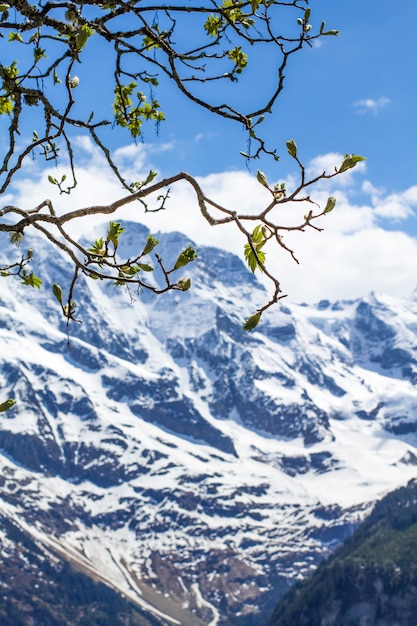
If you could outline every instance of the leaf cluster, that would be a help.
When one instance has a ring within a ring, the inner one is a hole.
[[[15,3],[11,12],[9,4],[0,5],[0,32],[14,61],[0,64],[0,118],[8,124],[8,141],[0,162],[0,194],[7,190],[28,158],[41,158],[56,165],[64,158],[69,171],[59,176],[49,173],[48,181],[61,194],[69,194],[76,185],[76,152],[72,137],[84,134],[92,140],[128,195],[106,206],[92,206],[57,215],[52,201],[46,200],[34,208],[7,206],[0,210],[0,230],[19,237],[30,227],[37,230],[71,259],[75,274],[64,299],[60,285],[55,286],[54,295],[68,320],[73,319],[75,308],[73,294],[80,274],[97,280],[109,280],[119,286],[143,288],[159,293],[172,289],[187,291],[192,283],[189,278],[172,279],[173,273],[196,259],[196,251],[190,246],[180,253],[173,267],[167,267],[154,249],[159,244],[153,236],[132,259],[119,259],[119,241],[125,230],[118,220],[110,221],[107,233],[86,248],[68,234],[67,225],[88,215],[111,215],[131,202],[139,202],[147,213],[166,209],[172,186],[183,180],[194,190],[199,211],[211,226],[234,223],[244,238],[244,256],[251,271],[260,270],[272,284],[272,296],[244,325],[245,330],[253,330],[266,310],[284,297],[278,277],[266,264],[266,247],[274,244],[298,260],[282,237],[288,231],[320,230],[315,221],[334,210],[337,199],[330,195],[324,208],[311,199],[310,190],[318,181],[343,174],[365,159],[361,156],[347,153],[338,169],[309,179],[295,139],[286,141],[287,152],[298,168],[299,180],[290,190],[282,180],[271,185],[262,171],[258,170],[257,179],[269,196],[269,202],[248,215],[222,205],[206,196],[197,180],[184,171],[155,182],[156,172],[152,171],[143,181],[126,181],[103,137],[105,128],[112,125],[127,131],[133,140],[143,139],[143,125],[151,121],[158,128],[165,118],[156,93],[167,80],[197,106],[217,116],[241,125],[247,134],[249,150],[242,153],[246,161],[269,156],[275,165],[279,159],[276,146],[269,146],[269,139],[262,136],[262,120],[269,115],[284,86],[285,72],[292,57],[321,37],[339,34],[334,30],[327,30],[323,21],[319,29],[313,28],[308,1],[292,0],[224,0],[208,3],[154,3],[151,11],[147,3],[118,1],[103,3],[85,1],[65,3],[52,1],[43,4]],[[275,64],[274,81],[267,89],[259,89],[259,102],[251,112],[245,108],[246,99],[242,97],[240,108],[228,101],[219,105],[215,85],[229,80],[235,85],[251,61],[255,47],[263,48]],[[78,113],[77,101],[91,99],[90,84],[75,71],[87,56],[106,49],[106,73],[114,79],[108,102],[100,103],[99,113]],[[3,276],[18,275],[24,285],[40,288],[42,280],[27,268],[33,254],[0,268]],[[289,227],[279,223],[277,208],[286,203],[298,204],[304,212]],[[28,119],[37,125],[27,146],[20,139],[22,126]],[[156,286],[152,274],[157,264],[162,274],[164,284]],[[192,25],[193,33],[190,42],[181,35]]]
[[[311,9],[301,6],[299,0],[255,0],[239,2],[231,0],[209,3],[176,3],[168,8],[165,2],[155,2],[152,12],[143,2],[125,2],[97,3],[88,1],[65,3],[52,1],[44,4],[15,3],[11,12],[9,4],[1,5],[0,36],[7,40],[11,55],[15,49],[15,60],[10,64],[0,64],[0,115],[10,117],[9,131],[10,149],[6,149],[0,171],[0,193],[5,191],[27,157],[36,155],[57,160],[63,155],[69,158],[72,181],[65,190],[59,187],[61,193],[67,193],[76,185],[74,153],[70,132],[86,132],[101,151],[123,186],[130,190],[132,183],[126,181],[113,159],[111,151],[100,136],[105,127],[113,123],[128,131],[133,139],[141,138],[145,121],[158,125],[166,119],[155,92],[163,80],[172,82],[184,96],[212,113],[243,125],[256,149],[247,158],[257,158],[261,153],[275,155],[275,148],[269,149],[257,130],[259,122],[269,113],[283,88],[285,68],[290,58],[317,38],[337,32],[324,30],[324,25],[315,33],[310,23]],[[277,67],[276,84],[267,86],[272,96],[251,111],[240,110],[228,103],[218,105],[211,84],[226,81],[237,82],[250,61],[252,51],[256,45],[266,46]],[[109,112],[96,121],[94,112],[84,117],[77,116],[75,107],[77,100],[91,98],[89,81],[80,81],[75,70],[86,54],[100,54],[106,49],[106,74],[114,76],[113,99],[100,104],[100,111]],[[37,140],[20,151],[18,140],[23,122],[30,117],[37,125]],[[281,33],[280,13],[288,16],[293,25],[288,34]],[[193,29],[193,43],[189,48],[181,34],[186,28]]]
[[[133,81],[127,85],[117,85],[115,88],[115,97],[113,103],[113,108],[116,124],[124,128],[128,128],[133,139],[135,139],[141,136],[143,122],[150,120],[157,122],[162,122],[165,118],[164,114],[160,109],[160,105],[156,100],[152,100],[150,103],[146,102],[146,98],[142,92],[135,93],[139,103],[136,107],[131,96],[137,86],[136,82]]]
[[[263,268],[266,258],[266,254],[262,249],[267,241],[268,231],[261,225],[256,226],[250,237],[249,242],[244,245],[244,256],[252,272],[255,272],[256,268],[263,272]]]
[[[145,244],[139,253],[132,258],[124,259],[119,258],[118,251],[121,236],[125,232],[125,228],[120,222],[110,221],[107,230],[106,236],[97,239],[87,248],[82,250],[85,257],[84,262],[78,265],[66,300],[64,299],[62,286],[54,282],[52,292],[55,298],[60,305],[63,313],[67,320],[79,321],[74,318],[76,304],[73,299],[73,291],[80,269],[86,277],[95,280],[110,280],[117,287],[124,286],[129,290],[134,286],[160,294],[170,290],[187,291],[191,286],[191,278],[183,277],[177,280],[172,280],[170,275],[197,259],[197,254],[193,247],[189,246],[179,254],[175,263],[170,269],[166,267],[162,259],[155,251],[160,242],[152,235],[148,235]],[[158,285],[153,281],[149,281],[146,276],[154,271],[155,261],[148,257],[153,253],[163,277],[163,285]]]

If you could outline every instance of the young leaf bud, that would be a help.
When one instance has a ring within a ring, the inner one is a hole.
[[[197,257],[196,251],[190,246],[183,251],[181,253],[177,259],[177,260],[173,269],[173,271],[174,271],[182,267],[195,260]]]
[[[149,254],[159,243],[157,239],[150,235],[148,235],[146,243],[141,255],[142,256]]]
[[[16,404],[16,401],[12,399],[9,399],[4,402],[0,404],[0,412],[4,412],[6,411]]]
[[[267,188],[268,188],[268,183],[267,179],[265,175],[262,171],[258,170],[257,173],[257,178],[258,182]]]
[[[191,279],[189,278],[185,279],[180,279],[178,282],[178,288],[182,290],[183,291],[187,291],[190,289],[191,285]]]
[[[59,303],[62,305],[62,289],[59,284],[55,283],[54,283],[52,287],[53,294]]]
[[[326,214],[332,211],[334,208],[336,204],[336,199],[334,196],[330,196],[328,199],[325,207],[323,213]]]
[[[259,312],[258,312],[247,319],[243,327],[243,330],[251,332],[253,330],[254,330],[259,323],[261,317],[261,313]]]
[[[297,146],[294,140],[292,139],[286,142],[287,149],[289,154],[294,158],[296,158],[297,154]]]
[[[70,78],[69,83],[70,88],[76,88],[79,84],[80,80],[78,76],[73,76],[75,77]]]

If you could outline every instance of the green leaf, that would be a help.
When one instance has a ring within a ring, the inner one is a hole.
[[[106,242],[113,244],[115,250],[116,250],[119,242],[119,238],[120,234],[124,232],[124,227],[122,227],[120,223],[111,221],[108,226],[107,237]]]
[[[265,239],[263,231],[263,226],[261,225],[257,225],[259,226],[256,226],[252,234],[251,238],[252,242],[259,244],[260,243],[265,243],[264,239]]]
[[[127,85],[117,85],[114,90],[115,96],[113,103],[113,108],[116,124],[128,129],[133,138],[140,137],[142,125],[144,120],[152,120],[158,122],[165,120],[163,112],[159,110],[160,104],[155,100],[150,103],[141,101],[140,91],[137,95],[139,98],[139,106],[134,107],[131,96],[138,84],[133,81]]]
[[[146,243],[141,255],[142,256],[144,256],[150,253],[159,243],[157,239],[150,235],[148,235]]]
[[[204,28],[210,37],[217,37],[222,26],[222,19],[218,16],[214,16],[212,13],[207,19],[204,25]]]
[[[9,41],[17,41],[21,43],[23,43],[23,39],[20,33],[15,32],[11,32],[8,37]]]
[[[39,61],[41,58],[45,58],[47,57],[45,49],[38,47],[37,46],[34,50],[34,57],[35,63]]]
[[[244,68],[247,64],[247,54],[243,52],[241,47],[239,46],[230,50],[227,57],[235,63],[235,69],[236,73],[241,73]]]
[[[287,149],[289,154],[294,158],[298,157],[297,156],[297,146],[294,140],[292,139],[286,142]]]
[[[339,36],[340,32],[339,30],[330,30],[328,31],[319,33],[323,36]]]
[[[9,80],[13,80],[17,83],[17,77],[19,73],[19,71],[17,65],[17,61],[13,61],[11,65],[9,66],[3,66],[3,70],[5,77]]]
[[[127,264],[123,266],[122,266],[119,272],[119,279],[123,279],[127,277],[130,278],[134,277],[140,270],[139,266]]]
[[[147,177],[143,182],[143,186],[147,185],[148,184],[157,176],[157,172],[150,170],[150,171]]]
[[[243,330],[251,332],[252,331],[256,328],[259,323],[261,317],[261,313],[259,312],[248,318],[243,326]]]
[[[0,96],[0,115],[8,115],[13,111],[14,105],[14,104],[12,99],[5,96]]]
[[[93,245],[89,248],[88,247],[88,252],[95,256],[104,256],[106,252],[103,238],[101,237],[102,238],[96,240]]]
[[[33,288],[37,288],[39,289],[43,282],[43,281],[32,272],[29,274],[27,274],[22,277],[22,284],[33,287]]]
[[[0,412],[4,412],[8,410],[16,404],[16,400],[12,399],[9,399],[4,402],[0,404]]]
[[[263,271],[260,263],[263,265],[266,259],[266,254],[262,251],[262,247],[263,247],[267,240],[264,233],[262,225],[258,225],[254,230],[251,236],[252,247],[249,242],[245,244],[244,248],[244,252],[245,258],[252,272],[254,272],[258,268]],[[254,252],[255,249],[256,255]]]
[[[53,294],[59,303],[62,305],[62,289],[59,284],[55,283],[54,283],[52,287],[52,290]]]
[[[58,183],[57,179],[56,179],[50,175],[48,175],[48,180],[51,184],[55,185],[59,184]]]
[[[349,169],[353,168],[360,162],[366,160],[366,157],[358,155],[352,154],[345,154],[344,156],[344,160],[342,163],[341,167],[339,169],[339,173],[343,173]]]
[[[95,30],[91,28],[88,24],[83,24],[79,33],[77,36],[75,44],[76,46],[77,51],[81,51],[82,49],[86,44],[90,36],[92,36],[95,32]]]
[[[323,213],[326,214],[332,211],[334,208],[336,204],[336,199],[334,196],[330,196],[328,199],[325,207]]]
[[[182,267],[195,260],[197,257],[196,251],[191,247],[193,246],[189,246],[183,251],[181,253],[178,258],[172,271],[174,271]]]
[[[249,244],[245,244],[244,252],[246,260],[252,272],[254,272],[258,268],[263,271],[260,263],[264,264],[266,259],[266,254],[262,251],[258,249],[256,251],[256,256],[251,248]]]
[[[0,12],[4,12],[8,10],[9,8],[10,10],[10,5],[5,3],[1,3],[3,4],[0,4]]]
[[[141,79],[145,82],[149,83],[153,86],[158,86],[159,83],[157,78],[156,77],[148,76]]]
[[[138,263],[139,268],[144,271],[146,272],[150,272],[154,270],[154,269],[151,265],[147,264]]]

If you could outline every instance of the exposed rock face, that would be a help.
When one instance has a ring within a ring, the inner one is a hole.
[[[188,293],[170,293],[158,298],[144,291],[133,305],[128,295],[112,286],[84,281],[75,296],[83,323],[72,325],[70,346],[50,286],[70,275],[68,266],[45,246],[33,245],[45,286],[39,293],[7,280],[0,281],[0,381],[2,398],[15,397],[18,404],[1,417],[0,437],[3,515],[49,551],[81,564],[84,571],[127,595],[140,609],[161,623],[180,622],[184,625],[259,626],[274,606],[277,588],[282,591],[300,575],[305,575],[350,534],[376,497],[416,475],[416,445],[417,301],[398,301],[374,295],[355,302],[281,307],[268,314],[252,335],[241,331],[243,320],[254,312],[265,295],[262,288],[237,258],[212,248],[203,248],[194,267],[187,265],[194,285]],[[162,254],[177,256],[189,241],[177,233],[161,238]],[[131,224],[121,246],[128,257],[131,242],[147,238],[145,228]]]

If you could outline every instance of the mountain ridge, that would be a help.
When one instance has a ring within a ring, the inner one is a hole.
[[[145,609],[157,619],[160,604],[171,602],[169,612],[177,607],[183,618],[212,626],[258,626],[274,608],[276,593],[310,571],[351,533],[378,497],[417,475],[413,459],[417,457],[415,410],[417,394],[414,384],[417,367],[417,299],[398,300],[375,294],[354,301],[308,305],[282,304],[264,315],[260,326],[251,334],[242,331],[243,320],[257,309],[266,291],[237,257],[213,248],[199,248],[197,261],[183,269],[194,285],[188,293],[171,292],[158,297],[144,291],[136,295],[83,278],[75,297],[83,324],[71,324],[69,348],[64,321],[51,292],[51,284],[71,275],[69,265],[44,243],[32,243],[44,286],[33,292],[6,278],[0,284],[0,382],[2,395],[18,399],[16,407],[1,416],[0,461],[7,478],[1,490],[8,516],[58,543],[63,551],[88,558],[94,568],[112,581],[113,587],[143,607],[144,588],[153,591]],[[120,239],[120,251],[129,254],[132,244],[146,240],[147,229],[130,223]],[[175,256],[191,242],[177,233],[160,237],[161,255]]]

